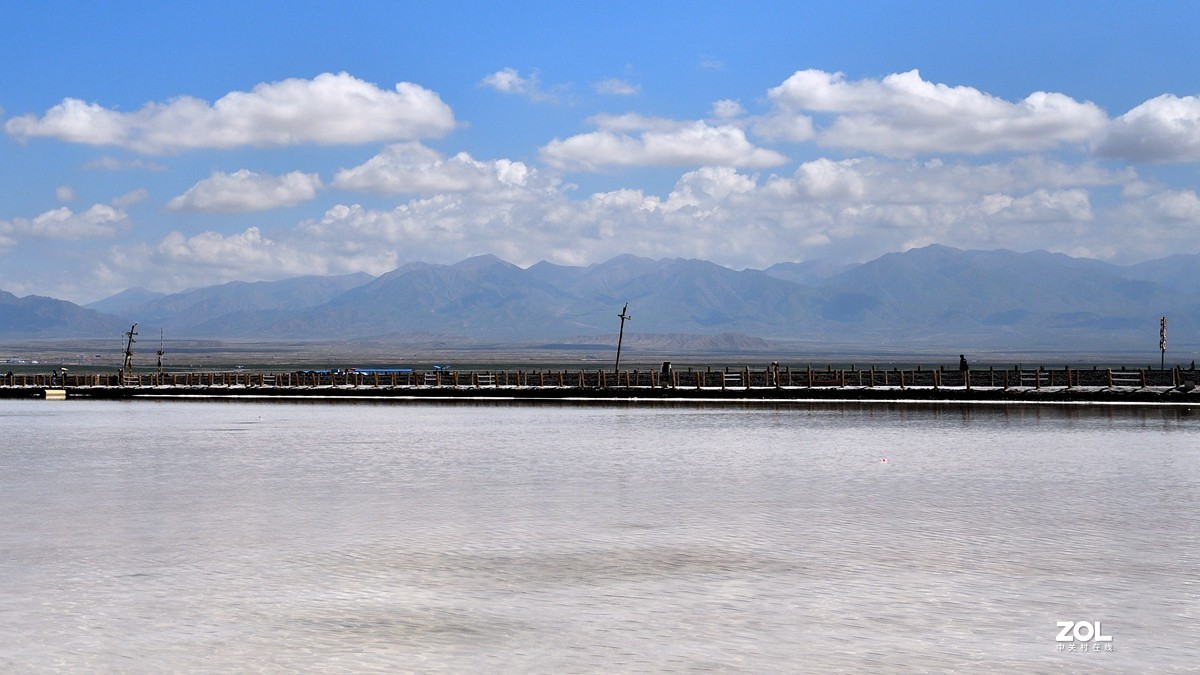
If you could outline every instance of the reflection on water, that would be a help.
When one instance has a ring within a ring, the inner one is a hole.
[[[1199,650],[1200,424],[1188,408],[985,406],[868,404],[716,404],[301,403],[0,401],[3,447],[0,451],[0,669],[7,671],[495,671],[583,672],[701,670],[765,672],[915,670],[1147,670],[1191,667]],[[1058,651],[1056,621],[1101,621],[1114,652]]]

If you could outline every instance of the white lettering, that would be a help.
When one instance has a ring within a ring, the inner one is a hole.
[[[1112,636],[1102,634],[1101,622],[1073,621],[1059,621],[1055,623],[1060,630],[1056,638],[1056,642],[1112,642]]]

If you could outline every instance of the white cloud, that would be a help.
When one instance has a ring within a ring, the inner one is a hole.
[[[341,274],[365,270],[380,273],[396,267],[395,253],[380,252],[376,249],[361,250],[358,255],[346,255],[334,249],[316,249],[294,242],[274,240],[263,235],[259,228],[251,227],[242,232],[229,235],[208,231],[188,237],[177,231],[172,232],[156,243],[114,247],[109,252],[107,261],[94,272],[99,277],[112,280],[131,274],[154,280],[153,285],[160,290],[169,291],[236,280],[272,280],[311,274]]]
[[[1148,185],[1146,190],[1138,192],[1129,199],[1114,206],[1104,216],[1104,227],[1109,235],[1109,256],[1119,255],[1127,260],[1138,261],[1179,253],[1195,253],[1197,238],[1200,234],[1200,201],[1195,190],[1177,190]]]
[[[1154,213],[1161,218],[1183,223],[1189,223],[1200,228],[1200,200],[1194,190],[1174,191],[1170,190],[1152,195],[1147,200],[1153,207]]]
[[[148,191],[144,188],[139,188],[114,198],[111,203],[114,207],[122,208],[134,205],[146,201],[150,196]]]
[[[1094,216],[1092,211],[1088,192],[1083,189],[1077,189],[1053,191],[1039,189],[1025,195],[1015,196],[998,194],[985,196],[978,204],[978,209],[982,215],[999,220],[1029,223],[1077,222],[1093,220]]]
[[[627,96],[636,94],[640,92],[639,86],[617,78],[611,78],[594,83],[594,88],[598,93],[603,94]]]
[[[659,166],[718,165],[761,168],[784,164],[788,158],[775,151],[757,147],[750,143],[741,129],[731,125],[712,126],[702,121],[666,124],[659,122],[639,125],[641,133],[635,136],[625,131],[639,131],[636,116],[604,118],[601,130],[570,137],[564,140],[555,139],[539,150],[542,158],[555,168],[591,171],[614,166]]]
[[[1101,155],[1141,162],[1200,162],[1200,98],[1192,96],[1179,97],[1169,94],[1164,94],[1139,105],[1112,122],[1108,135],[1097,149]]]
[[[321,218],[303,223],[291,234],[292,245],[345,258],[369,250],[394,254],[398,260],[452,261],[488,251],[522,265],[545,259],[566,264],[593,262],[623,253],[660,257],[701,257],[732,266],[763,266],[781,261],[819,257],[859,260],[920,243],[935,241],[965,248],[1042,248],[1064,251],[1087,245],[1098,251],[1109,241],[1124,241],[1112,210],[1096,208],[1093,191],[1113,196],[1138,177],[1130,171],[1109,171],[1093,165],[1076,166],[1038,157],[979,165],[961,162],[866,159],[806,161],[792,174],[761,177],[726,166],[706,166],[684,173],[665,196],[627,188],[573,198],[572,187],[533,181],[501,191],[472,190],[415,198],[392,209],[377,210],[358,205],[337,205]]]
[[[505,159],[488,162],[476,160],[464,152],[447,159],[436,151],[415,142],[388,146],[379,154],[359,166],[338,171],[331,184],[335,188],[375,192],[385,194],[485,191],[524,186],[535,172],[523,163]]]
[[[712,103],[712,116],[717,119],[724,120],[729,120],[743,115],[746,111],[739,101],[731,99],[722,99]]]
[[[832,113],[833,122],[815,133],[821,145],[858,149],[901,158],[924,153],[958,153],[1031,152],[1071,145],[1081,146],[1099,138],[1107,123],[1107,115],[1094,103],[1077,101],[1060,93],[1034,92],[1019,102],[1010,102],[966,86],[952,86],[924,81],[917,70],[889,75],[880,80],[846,81],[841,73],[806,70],[797,72],[767,94],[776,108],[762,120],[761,130],[776,137],[803,140],[806,112]],[[797,116],[799,133],[788,133],[788,117]]]
[[[121,209],[101,204],[96,204],[82,212],[75,212],[65,206],[45,212],[31,219],[17,218],[10,221],[0,221],[0,248],[11,247],[20,239],[37,239],[67,241],[113,237],[132,227],[128,217]]]
[[[752,128],[753,132],[758,136],[767,140],[772,141],[805,142],[813,139],[816,135],[813,119],[805,115],[788,112],[775,112],[768,115],[754,118]]]
[[[74,189],[68,185],[62,185],[55,189],[55,197],[58,202],[70,202],[75,200],[76,196]]]
[[[502,93],[515,94],[527,94],[532,91],[536,90],[537,82],[536,75],[528,79],[521,76],[517,70],[511,67],[507,67],[483,78],[482,83]]]
[[[279,176],[261,174],[244,169],[231,174],[218,172],[192,186],[183,194],[172,198],[167,205],[167,210],[224,213],[236,213],[262,211],[283,207],[290,207],[313,199],[322,184],[317,174],[308,174],[297,171]]]
[[[231,92],[211,105],[193,97],[179,97],[164,103],[149,103],[136,112],[122,113],[76,99],[65,99],[40,118],[28,115],[11,118],[4,127],[15,138],[49,137],[76,143],[119,146],[140,152],[154,154],[201,148],[232,148],[246,146],[281,146],[302,144],[339,145],[441,136],[457,126],[452,111],[434,92],[411,83],[400,82],[390,91],[345,74],[324,73],[311,80],[293,79],[257,85],[251,92]]]
[[[686,208],[708,211],[715,208],[721,208],[732,196],[752,194],[757,188],[755,177],[740,174],[732,167],[704,167],[698,170],[686,173],[680,179],[661,208],[667,211],[675,211]]]
[[[538,102],[556,102],[560,100],[560,94],[556,92],[547,92],[542,89],[539,77],[536,72],[528,77],[523,77],[515,68],[508,67],[484,77],[480,83],[501,93],[522,96]]]

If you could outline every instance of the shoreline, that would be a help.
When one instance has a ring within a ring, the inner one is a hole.
[[[1113,406],[1118,405],[1160,406],[1200,406],[1200,389],[1185,391],[1177,387],[1145,387],[1131,388],[1085,387],[998,388],[990,387],[834,387],[752,387],[746,388],[644,387],[640,386],[593,388],[546,386],[409,386],[333,385],[304,387],[239,385],[158,386],[0,386],[0,399],[80,399],[105,400],[163,399],[186,400],[276,400],[465,401],[590,403],[594,402],[763,403],[881,403],[915,405],[937,403],[978,406],[993,405]]]

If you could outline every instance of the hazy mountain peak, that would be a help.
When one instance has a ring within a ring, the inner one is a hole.
[[[477,271],[489,267],[500,265],[520,269],[514,265],[492,254],[484,254],[467,258],[457,263],[450,265],[451,268],[460,271]]]
[[[83,306],[83,307],[110,314],[121,314],[130,309],[166,296],[165,293],[153,291],[140,287],[132,287],[109,297]]]

